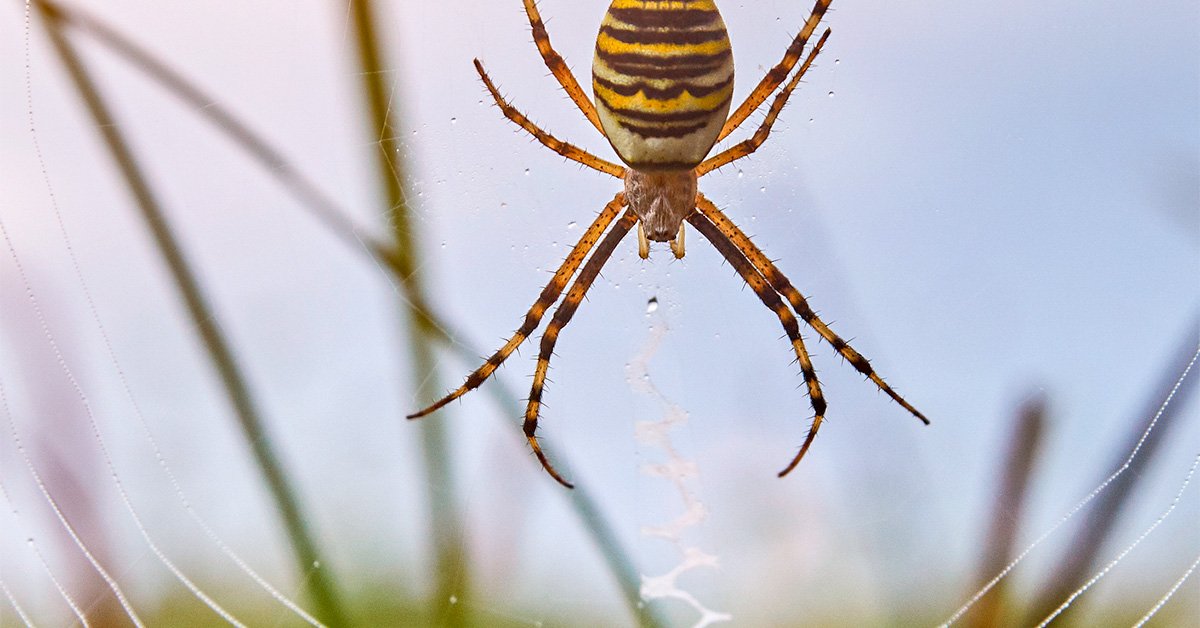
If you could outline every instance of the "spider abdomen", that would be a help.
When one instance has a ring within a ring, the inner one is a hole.
[[[619,157],[634,170],[690,170],[707,157],[728,115],[733,87],[734,71],[728,33],[718,10],[711,0],[613,0],[603,21],[597,41],[593,67],[593,89],[600,120],[606,135]]]

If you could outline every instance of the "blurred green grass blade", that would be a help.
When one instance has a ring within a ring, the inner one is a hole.
[[[50,0],[42,0],[43,9],[52,13],[58,22],[90,37],[144,73],[153,81],[187,105],[198,115],[210,122],[254,160],[335,236],[354,249],[367,252],[389,268],[394,268],[395,264],[391,247],[375,241],[367,235],[368,231],[355,223],[347,212],[298,170],[284,154],[237,117],[215,98],[187,79],[177,71],[101,20],[78,8],[63,5]]]
[[[298,498],[272,447],[251,393],[231,348],[215,321],[215,317],[149,184],[91,76],[61,27],[55,9],[41,2],[34,2],[41,15],[47,34],[102,137],[112,159],[121,173],[166,264],[213,364],[218,373],[236,413],[243,436],[249,446],[281,516],[318,617],[331,625],[345,625],[345,618],[328,564],[322,561],[301,509]]]
[[[361,72],[379,146],[377,163],[388,201],[388,211],[396,241],[396,251],[402,283],[414,319],[423,333],[410,334],[414,341],[414,370],[419,381],[418,398],[432,398],[442,391],[431,384],[434,365],[426,342],[436,326],[436,338],[452,343],[454,339],[444,336],[445,327],[437,324],[420,306],[426,303],[418,271],[416,239],[403,189],[403,164],[400,160],[401,148],[396,140],[400,135],[391,124],[396,108],[395,100],[385,81],[387,70],[381,62],[383,55],[379,46],[371,1],[361,1],[352,4],[353,17],[359,48]],[[627,603],[642,626],[657,626],[663,624],[642,602],[640,595],[640,579],[631,561],[621,549],[614,534],[595,503],[578,482],[577,489],[569,495],[571,503],[617,578]],[[443,433],[429,426],[442,424],[438,421],[423,421],[427,470],[437,474],[448,454]],[[456,577],[465,579],[465,574],[448,571],[453,565],[444,565],[439,574],[439,590],[452,589],[445,581]],[[518,405],[511,393],[496,391],[504,407],[517,409]],[[435,513],[448,502],[445,492],[431,494]],[[452,530],[459,530],[456,521]]]
[[[640,576],[634,564],[623,551],[615,534],[597,504],[591,497],[584,484],[579,481],[577,473],[572,475],[576,488],[569,492],[571,503],[585,526],[591,534],[608,566],[616,577],[627,605],[636,618],[639,625],[645,628],[654,628],[668,625],[657,613],[656,607],[645,603],[642,597],[640,587]]]
[[[632,559],[623,547],[603,511],[587,489],[588,482],[572,469],[564,456],[559,454],[557,460],[564,470],[570,470],[575,490],[564,490],[546,476],[544,480],[550,484],[554,493],[566,499],[595,544],[609,570],[615,578],[630,611],[637,620],[639,625],[648,628],[666,626],[667,622],[659,616],[656,607],[645,604],[640,591],[641,578]],[[505,416],[520,416],[521,410],[519,398],[501,378],[493,378],[480,390],[486,390]],[[443,336],[439,336],[448,349],[452,350],[468,368],[473,368],[478,360],[478,353],[471,350],[470,346]],[[518,439],[522,447],[526,443],[522,436]]]
[[[415,398],[429,398],[440,392],[434,356],[433,337],[426,329],[427,315],[416,306],[425,302],[416,237],[406,196],[407,170],[394,121],[398,120],[395,85],[387,80],[393,75],[386,66],[376,24],[374,4],[368,0],[360,0],[350,4],[351,21],[358,54],[359,73],[369,128],[377,142],[374,156],[384,204],[383,211],[393,232],[396,272],[409,307],[406,327]],[[465,544],[444,420],[420,422],[422,453],[427,479],[431,540],[434,557],[432,616],[439,625],[456,626],[467,624],[466,609],[470,607],[470,565]]]
[[[363,236],[364,231],[347,218],[350,214],[294,167],[282,152],[238,118],[218,101],[165,63],[101,20],[74,7],[44,0],[43,8],[54,15],[60,24],[69,26],[90,37],[143,72],[154,82],[177,97],[255,160],[342,242],[369,254],[399,280],[412,272],[410,256],[400,256],[394,246],[372,241]],[[567,499],[592,538],[614,576],[631,611],[643,626],[666,625],[640,598],[640,577],[631,558],[621,545],[600,509],[583,487],[585,483],[576,477],[577,490],[572,492],[556,491]],[[473,368],[481,352],[464,340],[467,336],[434,313],[421,294],[410,292],[414,285],[401,285],[411,313],[420,329],[462,360],[466,367]],[[484,388],[506,415],[520,415],[519,398],[501,379],[495,378]]]
[[[233,142],[255,161],[339,240],[357,251],[367,253],[398,279],[403,276],[401,260],[393,245],[376,241],[367,235],[368,230],[358,225],[349,217],[351,213],[318,187],[313,181],[298,170],[285,154],[228,109],[217,99],[105,22],[79,9],[48,0],[42,0],[45,10],[51,12],[60,24],[71,27],[88,36],[144,73],[167,92],[174,95]],[[444,318],[433,315],[429,306],[422,302],[412,302],[411,308],[426,331],[452,344],[460,335],[449,328]],[[405,295],[410,300],[420,295]]]
[[[1003,473],[997,486],[988,534],[983,540],[984,551],[978,569],[978,587],[985,586],[993,575],[1001,571],[1014,557],[1014,547],[1029,493],[1030,483],[1044,437],[1046,421],[1046,400],[1040,393],[1021,404],[1017,411],[1008,448],[1002,461]],[[1008,580],[1001,580],[977,602],[965,619],[966,625],[978,628],[1005,625],[1004,617],[1009,612],[1007,596]]]

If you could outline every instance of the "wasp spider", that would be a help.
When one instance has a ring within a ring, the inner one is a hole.
[[[474,62],[482,81],[505,116],[550,149],[589,168],[623,180],[624,188],[600,212],[551,279],[511,339],[466,379],[464,385],[409,418],[424,417],[481,385],[538,326],[546,311],[568,290],[541,339],[537,364],[524,419],[524,432],[532,449],[547,472],[562,485],[572,487],[550,464],[535,436],[549,361],[560,333],[622,238],[636,225],[640,257],[648,258],[650,241],[667,242],[677,259],[684,256],[685,221],[711,242],[781,322],[797,357],[815,415],[803,445],[780,476],[793,470],[810,447],[824,418],[826,403],[793,311],[853,366],[901,406],[927,424],[928,420],[884,382],[865,359],[816,315],[802,295],[749,238],[697,189],[697,178],[755,152],[767,138],[775,120],[828,38],[828,28],[805,55],[804,50],[832,0],[819,0],[784,55],[730,116],[734,69],[727,30],[713,0],[613,0],[600,27],[593,64],[594,105],[552,45],[534,0],[523,0],[536,46],[553,76],[595,128],[606,137],[625,166],[597,157],[540,129],[502,97],[478,60]],[[713,146],[734,131],[773,94],[774,99],[761,125],[750,138],[710,157]]]

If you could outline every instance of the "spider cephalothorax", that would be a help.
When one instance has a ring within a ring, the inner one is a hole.
[[[734,76],[731,48],[724,23],[713,0],[613,0],[600,26],[593,66],[594,105],[554,49],[533,0],[523,0],[539,53],[561,86],[628,167],[617,165],[560,140],[541,129],[503,99],[477,59],[474,66],[503,114],[562,156],[624,181],[624,188],[595,218],[529,311],[517,332],[457,389],[409,419],[427,415],[481,385],[537,327],[547,310],[567,291],[543,336],[524,422],[524,434],[543,467],[557,482],[572,487],[550,464],[535,436],[549,361],[560,332],[570,320],[597,275],[623,237],[637,225],[640,257],[649,257],[650,241],[669,242],[675,257],[684,257],[684,221],[693,226],[714,246],[780,320],[796,354],[815,416],[803,445],[780,476],[790,473],[808,451],[824,418],[826,404],[796,319],[797,315],[861,373],[904,408],[925,423],[929,421],[882,380],[865,358],[835,333],[812,311],[806,300],[755,244],[709,200],[697,191],[699,177],[756,151],[767,138],[778,114],[826,42],[828,28],[804,56],[804,49],[832,0],[817,0],[811,13],[779,63],[771,69],[733,113],[729,115]],[[713,146],[734,131],[773,94],[774,100],[754,136],[710,157]]]
[[[672,250],[678,259],[684,256],[684,235],[683,220],[696,209],[698,176],[691,170],[681,171],[644,171],[628,169],[625,176],[625,198],[631,211],[637,216],[639,229],[639,254],[643,259],[649,256],[649,240],[661,242],[670,241]]]

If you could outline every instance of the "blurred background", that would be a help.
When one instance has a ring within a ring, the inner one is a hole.
[[[79,2],[0,7],[0,398],[0,487],[0,624],[260,625],[693,625],[729,615],[737,625],[923,625],[947,621],[1020,550],[1044,538],[994,591],[962,618],[978,624],[1036,624],[1153,525],[1155,529],[1058,619],[1082,625],[1131,625],[1166,595],[1200,555],[1200,490],[1186,482],[1200,449],[1193,372],[1130,467],[1064,524],[1060,521],[1125,461],[1200,344],[1200,4],[1168,0],[1140,10],[1115,1],[833,3],[830,40],[758,154],[702,179],[700,188],[746,230],[835,328],[933,423],[925,428],[806,332],[829,404],[828,421],[804,462],[786,479],[775,478],[801,444],[812,413],[780,323],[694,231],[681,262],[661,246],[643,262],[632,237],[621,245],[558,343],[539,434],[552,459],[581,489],[570,494],[542,472],[519,433],[538,335],[482,389],[417,424],[403,419],[461,380],[513,332],[552,272],[620,183],[562,160],[506,122],[479,83],[470,60],[478,56],[511,102],[550,132],[612,161],[616,156],[547,74],[519,2]],[[733,42],[740,98],[781,55],[812,6],[807,2],[720,3]],[[586,85],[603,1],[539,3],[555,46]],[[1188,625],[1200,616],[1195,576],[1154,617],[1162,625]],[[639,424],[686,416],[670,432],[672,452],[638,439]],[[639,585],[697,562],[666,587],[675,597],[639,601]],[[675,482],[644,470],[673,459],[695,466]],[[690,511],[696,515],[666,536],[652,533]]]

